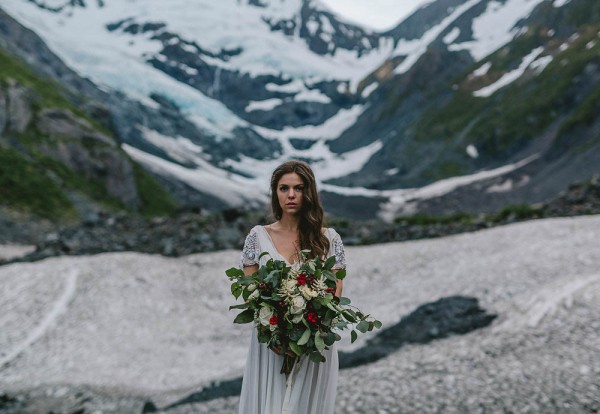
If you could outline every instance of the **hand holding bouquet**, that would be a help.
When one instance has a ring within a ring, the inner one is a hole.
[[[284,361],[281,372],[288,375],[299,356],[307,355],[313,362],[325,362],[323,351],[342,338],[335,332],[354,326],[351,331],[351,342],[357,340],[357,330],[363,333],[382,326],[381,322],[364,314],[358,309],[350,305],[350,299],[344,297],[338,298],[334,296],[337,280],[345,278],[345,270],[341,269],[334,273],[332,269],[335,262],[335,255],[323,261],[318,258],[304,260],[308,251],[304,250],[300,252],[303,260],[292,266],[288,266],[284,261],[270,259],[251,276],[245,276],[243,271],[237,268],[230,268],[225,272],[232,282],[230,290],[237,300],[241,295],[245,303],[229,307],[244,310],[234,319],[234,323],[255,323],[258,333],[258,340],[284,355]],[[269,254],[264,252],[259,257]]]

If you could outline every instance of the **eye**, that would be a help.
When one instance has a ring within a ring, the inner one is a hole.
[[[287,185],[283,185],[279,187],[279,190],[284,192],[287,191],[288,191],[288,187]]]
[[[295,187],[295,190],[299,192],[302,192],[304,188],[304,186],[303,185],[299,185]]]

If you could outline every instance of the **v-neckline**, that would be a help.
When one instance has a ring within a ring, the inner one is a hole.
[[[292,266],[294,265],[288,261],[279,251],[276,247],[272,238],[270,234],[266,228],[266,226],[262,225],[264,226],[260,226],[265,233],[274,250],[285,262],[287,265]],[[295,264],[299,262],[294,262],[294,264]]]

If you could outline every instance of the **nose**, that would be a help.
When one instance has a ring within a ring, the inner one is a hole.
[[[295,190],[292,188],[290,188],[287,193],[288,198],[294,198],[295,194]]]

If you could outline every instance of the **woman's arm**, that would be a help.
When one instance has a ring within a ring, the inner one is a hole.
[[[243,271],[245,276],[250,276],[256,272],[257,270],[258,272],[258,265],[253,265],[249,266],[245,266],[243,267]]]
[[[343,286],[343,280],[338,279],[336,282],[336,286],[335,295],[336,297],[341,298],[342,294]],[[336,271],[339,269],[336,269],[332,270],[334,274],[338,272]]]

